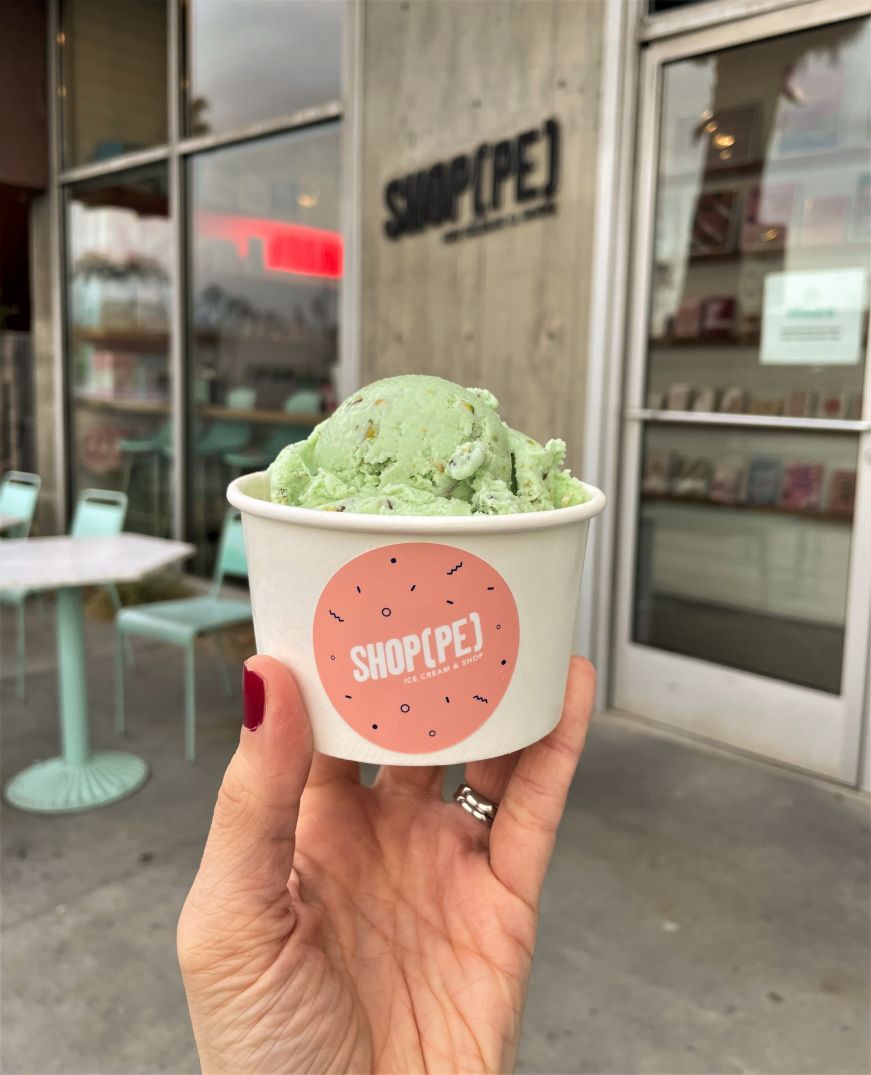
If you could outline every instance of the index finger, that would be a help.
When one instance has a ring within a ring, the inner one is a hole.
[[[490,836],[490,862],[494,875],[509,889],[531,906],[537,903],[572,779],[583,748],[594,702],[595,674],[592,664],[576,655],[571,661],[562,715],[559,723],[545,738],[527,748],[521,753],[496,814]]]

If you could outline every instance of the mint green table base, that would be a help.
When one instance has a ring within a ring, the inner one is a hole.
[[[130,754],[118,752],[91,752],[89,742],[83,607],[81,589],[65,588],[58,591],[57,612],[57,629],[62,756],[37,763],[12,778],[5,787],[5,798],[13,805],[29,811],[50,813],[80,811],[114,802],[131,794],[144,784],[148,776],[148,766],[142,759]]]

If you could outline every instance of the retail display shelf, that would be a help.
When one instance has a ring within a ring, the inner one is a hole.
[[[281,409],[244,409],[213,405],[203,405],[196,408],[197,415],[212,419],[247,422],[266,425],[289,425],[313,427],[323,419],[324,415],[320,414],[287,412]],[[169,414],[170,406],[167,401],[129,398],[114,398],[94,395],[79,389],[74,396],[76,403],[91,410],[145,414]]]
[[[125,329],[73,327],[71,334],[73,343],[90,344],[112,350],[129,350],[135,352],[164,352],[168,350],[170,341],[168,331],[131,328]],[[319,330],[308,332],[297,330],[260,336],[246,336],[226,328],[220,329],[197,329],[192,336],[196,343],[216,344],[222,341],[250,340],[258,344],[270,344],[279,346],[294,345],[301,343],[318,343],[331,337]]]
[[[165,414],[169,412],[169,405],[167,401],[154,399],[142,399],[131,397],[110,397],[94,394],[86,390],[79,389],[74,392],[75,403],[90,410],[134,413],[139,414]]]
[[[304,426],[312,428],[323,420],[325,414],[299,413],[288,412],[281,409],[270,409],[250,410],[211,405],[197,407],[196,413],[208,418],[250,422],[255,424],[278,425],[293,425]]]
[[[111,350],[129,350],[135,352],[164,352],[168,350],[170,340],[168,331],[162,330],[152,330],[140,328],[110,328],[73,326],[71,333],[73,343],[91,344]],[[219,334],[213,330],[199,330],[194,334],[197,342],[216,342]]]
[[[694,349],[749,348],[758,347],[761,341],[760,334],[749,334],[738,336],[680,338],[668,337],[654,337],[649,340],[649,350]],[[862,347],[866,347],[866,341],[863,337]],[[867,318],[867,314],[862,315]]]
[[[760,513],[784,516],[798,517],[803,520],[844,525],[852,525],[852,514],[843,514],[811,509],[801,509],[787,508],[776,505],[763,505],[738,502],[728,502],[714,501],[701,497],[692,497],[669,494],[642,493],[642,501],[653,502],[731,511]]]
[[[650,350],[657,350],[681,348],[698,348],[751,347],[758,346],[760,339],[759,333],[741,336],[703,337],[686,338],[658,337],[650,339],[649,344]]]
[[[871,421],[839,419],[826,419],[727,413],[659,410],[639,408],[624,411],[624,417],[631,420],[662,423],[774,429],[785,431],[796,430],[807,432],[864,433],[871,432]]]

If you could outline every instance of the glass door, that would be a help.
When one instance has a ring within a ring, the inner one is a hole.
[[[851,783],[856,781],[869,634],[871,534],[871,402],[868,398],[868,317],[871,221],[871,19],[861,16],[823,25],[823,5],[812,5],[654,45],[646,56],[641,100],[647,102],[641,136],[634,309],[638,311],[630,352],[629,400],[625,414],[621,562],[614,702],[620,707],[756,753]]]
[[[170,536],[170,462],[172,442],[169,357],[173,266],[166,165],[161,162],[142,168],[99,177],[68,187],[66,200],[67,304],[67,346],[70,436],[69,465],[73,502],[84,489],[93,488],[122,490],[128,497],[126,529],[159,536]]]

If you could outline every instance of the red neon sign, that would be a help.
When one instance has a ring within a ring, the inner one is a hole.
[[[213,213],[199,213],[197,219],[199,234],[233,243],[240,258],[247,258],[252,239],[263,243],[263,261],[265,269],[299,275],[339,279],[343,272],[343,238],[338,232],[268,219]]]

